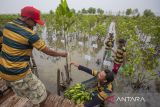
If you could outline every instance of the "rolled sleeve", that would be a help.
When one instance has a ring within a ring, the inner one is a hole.
[[[40,39],[34,43],[33,46],[34,47],[38,50],[41,50],[45,48],[46,46],[44,41]]]

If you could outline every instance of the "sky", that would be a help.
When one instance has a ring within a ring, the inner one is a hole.
[[[146,9],[151,9],[155,14],[160,16],[160,0],[67,0],[69,7],[70,8],[74,8],[77,12],[77,10],[81,10],[82,8],[86,8],[86,9],[90,7],[99,8],[103,9],[105,11],[112,11],[113,13],[116,12],[120,11],[124,11],[129,8],[136,9],[134,8],[138,8],[139,12],[141,13]],[[0,0],[0,14],[7,14],[16,13],[20,13],[20,10],[25,6],[33,6],[40,10],[43,13],[47,13],[51,10],[55,10],[58,5],[60,2],[60,0]]]

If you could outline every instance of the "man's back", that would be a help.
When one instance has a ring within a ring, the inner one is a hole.
[[[2,39],[3,35],[2,31],[0,31],[0,53],[1,51],[2,43]]]
[[[43,43],[39,43],[42,45],[35,44],[40,38],[34,32],[28,28],[26,26],[21,20],[18,19],[13,22],[10,22],[6,24],[4,29],[3,32],[3,38],[2,51],[1,64],[0,66],[2,77],[3,78],[7,80],[15,80],[19,79],[23,77],[27,74],[31,72],[29,65],[30,57],[32,53],[33,46],[37,48],[38,49],[42,48],[46,45]]]

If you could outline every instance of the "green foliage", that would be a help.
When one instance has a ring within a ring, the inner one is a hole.
[[[78,83],[73,86],[67,89],[64,94],[65,97],[73,101],[74,103],[80,105],[78,104],[82,104],[86,102],[91,100],[92,98],[90,93],[86,90],[84,85]]]
[[[104,10],[103,10],[99,8],[97,10],[98,15],[99,14],[104,14]]]
[[[75,15],[76,11],[74,8],[73,8],[72,7],[71,12],[73,12]]]
[[[130,8],[126,10],[126,15],[131,15],[132,11],[132,9]]]
[[[95,14],[96,13],[96,9],[92,7],[91,6],[88,10],[88,13],[91,14]]]
[[[160,18],[158,17],[139,17],[137,23],[138,27],[137,25],[138,29],[141,29],[139,30],[143,31],[143,33],[151,36],[151,43],[155,45],[158,45],[160,40],[160,36],[159,38],[160,32]]]
[[[82,10],[83,15],[84,14],[88,13],[88,12],[84,7]]]
[[[68,16],[71,16],[72,13],[70,13],[70,10],[66,1],[67,0],[61,0],[61,2],[57,8],[56,11],[56,15],[59,16],[66,16],[64,15]]]
[[[156,57],[154,56],[156,52],[155,52],[154,48],[156,40],[148,43],[140,39],[141,32],[140,34],[136,32],[137,30],[137,29],[146,34],[144,35],[146,36],[150,35],[151,36],[151,40],[155,40],[153,39],[156,38],[159,40],[159,38],[154,34],[159,34],[157,29],[160,24],[159,23],[157,20],[158,20],[156,17],[152,18],[146,18],[142,17],[136,18],[122,17],[118,17],[117,16],[116,21],[117,38],[123,38],[127,40],[127,44],[126,48],[127,52],[127,67],[125,66],[119,71],[124,70],[123,72],[125,75],[130,77],[130,81],[137,87],[141,87],[143,84],[148,83],[149,83],[150,79],[154,79],[156,75],[155,74],[155,69],[158,65],[158,59],[157,55]],[[153,28],[152,25],[155,25]],[[155,24],[156,22],[157,24],[157,25]]]
[[[68,27],[69,28],[71,26],[74,20],[71,20],[72,15],[73,17],[73,13],[72,10],[71,12],[69,8],[66,0],[61,0],[61,2],[57,8],[56,11],[55,20],[56,18],[56,27],[58,30],[62,30],[62,29],[66,31]]]
[[[12,21],[17,18],[18,18],[19,15],[0,15],[0,28],[3,28],[6,23]]]
[[[54,11],[52,10],[50,10],[50,14],[54,14]]]
[[[154,11],[153,13],[150,9],[146,9],[145,11],[144,9],[143,16],[148,17],[154,17],[155,16]]]
[[[137,8],[132,11],[133,16],[140,14],[139,13],[138,9]]]
[[[105,36],[107,32],[106,27],[105,25],[99,24],[93,29],[92,35],[93,33],[94,35],[98,34],[98,36],[103,37]]]

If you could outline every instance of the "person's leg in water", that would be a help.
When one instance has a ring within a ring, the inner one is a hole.
[[[105,58],[110,58],[111,56],[111,50],[109,49],[106,50],[106,55],[107,57]]]
[[[108,50],[108,57],[106,58],[110,58],[111,56],[111,50]]]
[[[107,54],[107,51],[106,48],[103,56],[103,61],[104,61]]]

